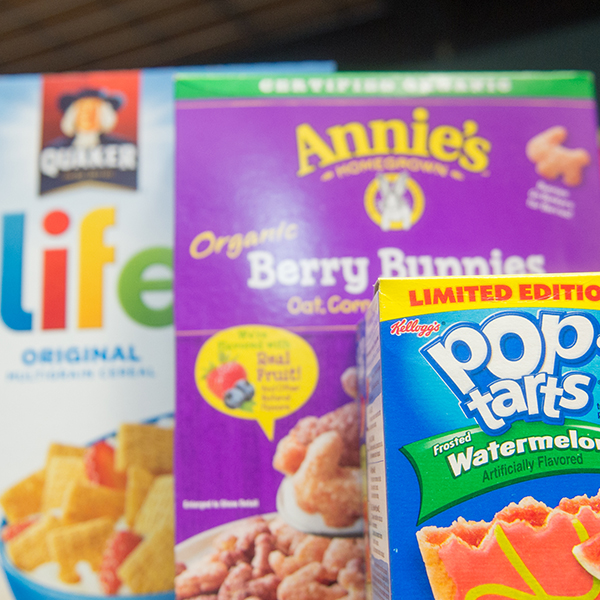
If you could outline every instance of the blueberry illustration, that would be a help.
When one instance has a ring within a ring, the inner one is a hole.
[[[244,393],[238,387],[233,387],[225,392],[224,397],[224,402],[227,407],[231,409],[237,409],[243,404],[246,399]]]
[[[235,385],[235,386],[226,391],[223,399],[226,406],[231,409],[236,409],[241,407],[243,403],[252,399],[254,395],[254,388],[247,380],[239,380]]]
[[[237,382],[235,387],[241,390],[245,395],[246,400],[250,400],[253,398],[255,391],[253,386],[247,381],[242,379]]]

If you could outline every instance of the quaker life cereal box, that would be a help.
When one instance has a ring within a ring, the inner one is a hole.
[[[373,598],[432,598],[436,600],[543,598],[598,598],[600,594],[600,405],[597,386],[600,370],[600,274],[463,277],[438,279],[382,279],[367,316],[366,334],[368,402],[366,408],[366,438],[370,560]]]
[[[359,458],[355,329],[372,298],[372,286],[379,276],[527,274],[592,269],[600,259],[600,207],[594,90],[586,73],[524,73],[428,74],[374,73],[321,76],[180,76],[177,81],[175,308],[177,344],[176,531],[179,576],[175,586],[179,600],[234,590],[244,595],[284,599],[303,595],[363,595],[362,533]]]
[[[172,434],[174,403],[174,359],[172,289],[174,104],[172,96],[173,69],[12,76],[0,77],[0,269],[0,457],[0,504],[3,522],[0,556],[12,591],[1,581],[0,598],[78,598],[81,594],[158,593],[158,598],[173,597]],[[257,66],[247,68],[331,70],[331,63],[303,65]]]

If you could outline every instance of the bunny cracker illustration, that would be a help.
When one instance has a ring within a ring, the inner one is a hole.
[[[562,145],[568,136],[567,128],[560,126],[556,126],[543,131],[528,141],[526,148],[526,154],[530,161],[536,164],[536,172],[543,177],[550,180],[555,180],[562,176],[563,183],[570,187],[579,185],[582,181],[584,168],[590,164],[590,155],[584,148],[571,149]]]

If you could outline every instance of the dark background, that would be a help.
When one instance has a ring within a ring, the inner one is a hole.
[[[159,66],[316,59],[336,60],[340,70],[445,70],[588,69],[600,74],[600,0],[242,0],[0,0],[0,73],[131,68]]]
[[[365,23],[346,26],[302,39],[263,48],[249,49],[247,55],[253,60],[289,60],[334,58],[338,63],[340,70],[455,69],[590,69],[600,73],[600,0],[419,0],[415,2],[386,2],[380,15]],[[243,60],[245,55],[239,52],[227,55],[231,61]]]

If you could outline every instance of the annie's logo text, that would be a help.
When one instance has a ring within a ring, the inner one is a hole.
[[[420,106],[412,111],[412,122],[408,123],[399,119],[369,121],[367,125],[357,122],[351,122],[341,125],[335,125],[325,130],[326,136],[322,136],[308,123],[299,124],[296,129],[298,160],[298,177],[306,176],[319,168],[324,168],[349,159],[384,155],[401,155],[436,159],[446,163],[456,163],[464,170],[475,173],[481,173],[488,167],[491,142],[487,139],[477,135],[480,125],[474,120],[465,120],[460,127],[449,125],[441,125],[431,128],[429,122],[429,110]]]

